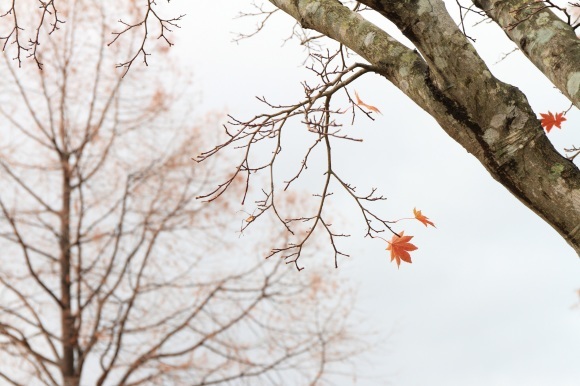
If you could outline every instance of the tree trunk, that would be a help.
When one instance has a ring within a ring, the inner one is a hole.
[[[62,358],[61,371],[65,386],[79,386],[79,380],[75,373],[75,361],[74,352],[76,336],[75,332],[74,319],[71,306],[71,279],[70,226],[71,204],[71,179],[69,154],[61,154],[62,174],[62,208],[60,214],[60,240],[59,244],[60,252],[60,269],[61,305]]]

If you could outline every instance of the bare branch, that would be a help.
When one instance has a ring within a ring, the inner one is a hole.
[[[356,111],[362,111],[368,118],[373,119],[371,112],[356,104],[346,87],[363,75],[373,71],[372,67],[362,63],[346,65],[343,46],[335,52],[323,54],[311,53],[310,56],[314,63],[309,68],[321,82],[316,86],[312,87],[304,81],[303,86],[306,97],[301,102],[291,105],[278,105],[270,103],[263,97],[257,99],[275,112],[258,115],[248,121],[240,121],[230,116],[229,126],[237,128],[233,133],[225,126],[229,139],[209,151],[200,154],[195,161],[202,162],[226,148],[242,149],[243,155],[233,174],[225,182],[221,183],[212,191],[199,197],[211,201],[223,194],[236,179],[243,176],[245,183],[245,189],[242,201],[244,203],[248,194],[251,176],[265,172],[269,181],[267,189],[262,190],[263,198],[256,201],[256,209],[240,229],[241,233],[263,215],[271,211],[281,224],[292,234],[302,236],[285,246],[273,248],[267,258],[279,254],[288,263],[294,264],[298,270],[304,269],[298,262],[308,241],[318,228],[323,229],[334,250],[334,266],[338,267],[338,256],[349,256],[340,250],[336,243],[337,239],[349,235],[333,231],[324,211],[326,200],[333,194],[329,187],[334,179],[354,200],[361,211],[368,227],[367,235],[374,237],[385,229],[392,231],[387,221],[373,214],[366,204],[373,201],[383,200],[385,198],[374,196],[374,190],[369,196],[357,196],[354,188],[342,180],[332,166],[331,140],[362,141],[341,133],[341,124],[336,121],[334,115],[344,115],[347,109],[332,109],[330,99],[340,91],[344,91],[347,99],[351,103],[353,120]],[[282,150],[281,138],[282,132],[289,121],[298,118],[315,137],[302,160],[298,172],[285,183],[284,191],[288,190],[307,168],[309,157],[322,143],[326,154],[325,178],[321,192],[314,195],[318,200],[315,214],[296,217],[284,217],[278,209],[276,200],[275,171],[276,159]],[[267,161],[256,165],[249,158],[252,148],[263,143],[272,145],[271,156]],[[307,225],[305,232],[295,232],[294,224]]]
[[[170,48],[174,44],[168,39],[167,34],[173,32],[173,28],[180,28],[179,23],[186,15],[180,15],[176,17],[166,19],[161,17],[155,9],[156,4],[154,0],[146,0],[147,4],[144,16],[139,21],[132,23],[127,23],[120,19],[117,21],[124,26],[120,32],[113,32],[114,37],[112,41],[107,44],[109,46],[115,43],[121,36],[138,29],[142,29],[140,43],[138,50],[126,61],[117,64],[117,67],[121,67],[125,68],[124,75],[126,75],[135,60],[141,56],[145,65],[148,66],[147,57],[151,54],[146,51],[145,45],[149,38],[153,27],[150,23],[156,25],[159,30],[157,40],[162,39]]]

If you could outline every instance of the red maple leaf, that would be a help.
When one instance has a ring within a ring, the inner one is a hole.
[[[541,120],[541,124],[544,129],[549,133],[551,129],[555,126],[560,129],[561,129],[561,124],[562,122],[568,120],[563,116],[564,112],[553,114],[549,111],[548,114],[546,114],[540,113],[542,119]]]
[[[418,249],[417,247],[409,242],[414,236],[405,236],[403,230],[399,236],[394,234],[386,250],[390,250],[391,261],[396,260],[398,268],[400,266],[401,260],[408,263],[412,263],[409,251],[413,251]]]
[[[415,218],[426,226],[431,225],[431,226],[436,227],[434,223],[433,222],[429,220],[429,218],[423,215],[422,214],[420,210],[416,210],[416,208],[414,208],[413,211]]]

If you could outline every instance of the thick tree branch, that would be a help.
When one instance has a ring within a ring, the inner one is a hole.
[[[580,108],[580,40],[571,26],[560,19],[549,9],[545,8],[538,12],[534,12],[534,8],[545,5],[541,2],[536,1],[502,0],[475,0],[474,4],[480,8],[502,28],[506,34],[541,72],[545,74],[551,81],[576,107]]]
[[[304,28],[314,29],[345,45],[369,61],[376,71],[385,77],[437,120],[445,131],[478,159],[490,173],[522,202],[538,214],[557,230],[576,251],[580,254],[580,172],[576,166],[557,152],[546,137],[524,95],[517,89],[494,78],[473,48],[451,20],[441,1],[394,4],[386,1],[362,1],[386,16],[397,25],[421,50],[426,62],[416,53],[402,45],[384,31],[334,0],[272,0],[270,1],[300,22]],[[426,33],[420,37],[419,31]],[[456,71],[461,65],[462,71]]]

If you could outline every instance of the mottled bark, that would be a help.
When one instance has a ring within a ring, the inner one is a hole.
[[[293,17],[305,28],[313,29],[343,44],[366,59],[378,73],[385,77],[437,120],[443,129],[484,165],[490,174],[522,202],[549,223],[580,254],[580,172],[576,166],[557,152],[547,138],[525,96],[520,90],[495,78],[472,46],[454,23],[440,0],[399,1],[366,0],[361,2],[377,11],[397,25],[415,45],[420,54],[404,46],[386,32],[335,0],[270,0],[273,4]]]
[[[557,88],[573,102],[576,107],[580,108],[580,41],[571,27],[556,16],[548,8],[536,13],[535,11],[544,4],[533,1],[509,0],[475,0],[474,4],[480,8],[502,28],[509,37],[538,69],[546,75]]]

